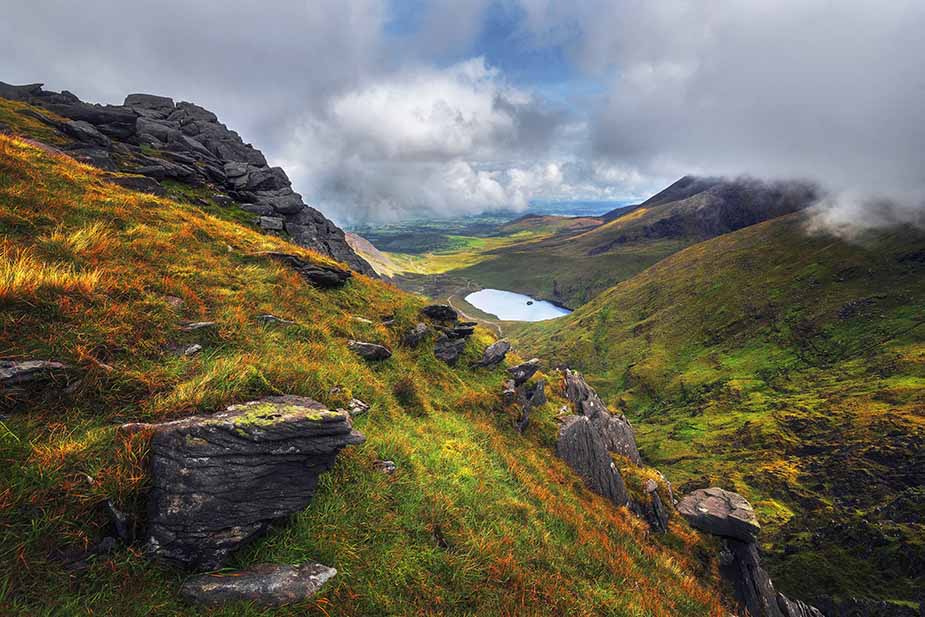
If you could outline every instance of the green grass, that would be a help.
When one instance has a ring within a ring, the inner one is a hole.
[[[644,458],[684,488],[718,483],[742,492],[757,506],[764,528],[762,537],[773,576],[787,593],[807,598],[824,593],[914,601],[923,584],[925,528],[921,523],[921,454],[925,440],[925,308],[925,236],[911,229],[873,233],[855,243],[805,233],[801,215],[791,215],[697,244],[611,288],[566,318],[508,330],[522,350],[585,370],[601,393],[633,419]]]
[[[613,615],[638,617],[723,615],[711,546],[675,519],[668,537],[652,538],[641,521],[594,495],[551,452],[561,398],[555,390],[524,436],[511,428],[517,411],[499,403],[503,371],[467,368],[491,339],[480,330],[455,369],[434,359],[430,343],[415,351],[400,347],[400,337],[416,320],[424,300],[358,274],[341,290],[318,290],[281,264],[257,255],[262,250],[285,250],[319,263],[329,260],[203,207],[128,191],[102,181],[98,171],[0,135],[0,269],[14,281],[0,299],[0,357],[58,359],[74,367],[74,379],[66,394],[51,388],[28,399],[2,398],[6,414],[0,429],[0,613],[6,615]],[[106,520],[99,503],[111,498],[123,510],[142,515],[147,484],[147,434],[118,435],[117,424],[210,412],[272,393],[310,396],[334,409],[357,396],[373,406],[355,425],[368,440],[343,452],[309,508],[236,557],[235,564],[318,560],[339,569],[338,577],[309,603],[267,612],[246,605],[210,610],[187,606],[176,594],[183,575],[148,562],[137,547],[122,547],[76,568],[72,561],[103,536]],[[388,344],[395,352],[389,361],[369,365],[345,347],[349,338]],[[296,325],[260,325],[254,318],[266,312],[294,321]],[[390,477],[374,468],[375,459],[394,459],[399,469]],[[216,321],[215,330],[184,332],[182,322]],[[186,358],[175,351],[194,342],[203,345],[201,354]]]

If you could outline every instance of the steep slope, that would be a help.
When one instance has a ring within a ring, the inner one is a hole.
[[[637,207],[618,209],[602,218],[604,223],[584,232],[568,229],[549,239],[507,246],[491,251],[475,265],[449,273],[454,276],[473,280],[482,285],[510,289],[575,308],[617,283],[627,279],[669,255],[700,241],[808,207],[815,199],[815,189],[810,185],[794,182],[767,183],[745,178],[733,180],[704,179],[685,177]]]
[[[908,228],[872,233],[856,243],[807,233],[799,212],[691,246],[610,289],[564,319],[525,326],[513,337],[520,347],[585,371],[604,396],[634,420],[642,456],[690,488],[718,483],[734,487],[758,505],[767,534],[772,573],[783,590],[811,600],[815,593],[914,600],[925,582],[925,529],[923,525],[925,450],[925,234]]]
[[[140,519],[149,482],[145,434],[117,431],[118,424],[207,413],[270,393],[309,396],[333,409],[358,396],[372,408],[353,422],[367,441],[342,452],[307,509],[233,559],[232,566],[317,560],[339,569],[336,578],[308,603],[266,612],[245,604],[207,611],[212,615],[502,615],[563,614],[694,616],[726,614],[713,587],[715,565],[706,558],[714,549],[674,517],[668,535],[651,536],[641,519],[593,494],[552,451],[556,410],[565,402],[552,390],[549,402],[535,408],[524,436],[512,429],[513,416],[499,401],[504,371],[469,367],[489,338],[478,333],[455,369],[434,358],[432,342],[412,350],[399,344],[404,332],[416,322],[423,300],[359,274],[339,289],[315,288],[284,264],[261,254],[266,250],[293,253],[314,267],[335,267],[330,259],[239,223],[227,210],[134,192],[113,184],[104,172],[25,141],[0,135],[0,354],[4,360],[49,360],[64,363],[63,374],[26,398],[5,389],[0,432],[0,613],[7,615],[200,615],[203,609],[185,604],[176,594],[182,574],[150,563],[136,546],[103,545],[108,528],[106,501]],[[372,364],[347,349],[350,338],[386,344],[395,352],[390,359]],[[382,473],[382,460],[394,461],[395,473]]]
[[[373,275],[372,268],[349,247],[341,230],[318,211],[306,205],[299,194],[294,192],[284,169],[269,166],[263,154],[219,121],[215,114],[192,103],[175,103],[170,98],[145,94],[130,94],[122,105],[92,105],[83,102],[70,92],[55,93],[43,90],[41,84],[14,86],[0,82],[0,98],[29,104],[15,109],[4,100],[5,113],[0,111],[0,132],[4,130],[3,119],[10,120],[12,131],[34,136],[36,122],[47,132],[55,133],[53,140],[75,158],[100,168],[138,174],[148,179],[124,180],[136,188],[161,194],[167,193],[159,183],[177,183],[200,194],[199,199],[213,201],[227,207],[235,206],[255,215],[252,219],[263,231],[288,236],[296,243],[342,261],[358,272]],[[32,123],[25,132],[23,122]]]

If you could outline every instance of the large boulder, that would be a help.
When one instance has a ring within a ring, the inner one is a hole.
[[[147,109],[174,109],[174,103],[172,99],[167,97],[141,93],[128,94],[124,101],[124,106],[129,107],[137,107]]]
[[[622,477],[613,462],[600,436],[586,416],[570,416],[559,430],[556,452],[574,471],[580,475],[591,490],[605,497],[618,506],[626,505],[628,501],[627,491]]]
[[[458,320],[459,315],[457,311],[448,305],[433,304],[435,305],[428,305],[421,309],[421,314],[429,318],[440,321],[454,321]]]
[[[540,368],[540,361],[535,358],[512,367],[508,368],[508,373],[513,380],[515,386],[520,386],[531,378]]]
[[[694,527],[713,535],[731,538],[744,542],[751,542],[756,540],[760,527],[753,508],[749,502],[739,494],[716,487],[704,489],[698,489],[683,497],[676,510]]]
[[[229,407],[223,412],[210,416],[197,416],[153,426],[151,445],[151,491],[148,504],[147,552],[155,558],[196,569],[215,569],[222,565],[232,551],[265,531],[269,525],[305,508],[313,496],[320,474],[332,466],[339,451],[348,445],[362,443],[364,436],[352,430],[349,413],[327,410],[322,404],[307,398],[292,396],[277,396]]]
[[[566,397],[573,405],[576,413],[588,417],[601,436],[608,451],[620,454],[635,464],[642,464],[635,438],[635,433],[627,418],[621,414],[611,414],[594,389],[585,380],[579,372],[566,369],[564,375]]]
[[[481,358],[475,365],[482,367],[489,367],[494,366],[502,362],[511,348],[511,344],[507,341],[503,339],[490,345],[484,350]]]
[[[215,606],[233,602],[249,602],[262,606],[281,606],[306,600],[316,593],[325,583],[337,574],[336,569],[316,563],[307,563],[296,566],[265,564],[256,565],[242,571],[213,573],[192,577],[182,585],[181,594],[190,601],[195,603]]]

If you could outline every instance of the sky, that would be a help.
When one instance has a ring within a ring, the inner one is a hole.
[[[0,80],[12,83],[44,82],[49,90],[68,89],[87,101],[118,103],[131,91],[160,94],[204,105],[285,169],[304,199],[342,224],[462,215],[498,209],[525,210],[532,201],[639,201],[685,174],[809,179],[826,191],[818,216],[820,224],[847,232],[858,226],[903,222],[925,225],[925,5],[921,0],[688,0],[278,0],[274,2],[220,0],[34,0],[5,7],[0,30]]]

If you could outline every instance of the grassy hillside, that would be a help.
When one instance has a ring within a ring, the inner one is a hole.
[[[809,599],[817,592],[914,600],[925,583],[925,490],[925,234],[906,229],[872,234],[854,243],[804,232],[804,222],[799,213],[759,224],[690,247],[610,289],[566,318],[522,327],[513,337],[522,349],[586,370],[596,387],[634,420],[644,458],[687,487],[717,483],[736,488],[759,506],[774,580],[788,593]]]
[[[489,338],[480,332],[457,369],[435,360],[428,344],[417,350],[401,349],[397,339],[415,320],[423,300],[361,275],[337,291],[311,288],[286,267],[255,254],[266,249],[286,250],[323,263],[324,258],[242,225],[234,212],[135,193],[104,182],[99,171],[13,138],[0,135],[0,357],[54,359],[73,365],[75,378],[66,392],[17,401],[4,399],[0,430],[0,612],[4,615],[548,615],[694,616],[726,614],[712,586],[716,570],[697,557],[716,550],[675,520],[669,536],[652,538],[639,520],[585,490],[579,479],[552,454],[557,396],[535,414],[536,421],[523,437],[511,428],[514,412],[499,405],[502,371],[466,368]],[[354,425],[367,436],[366,444],[344,450],[308,509],[236,558],[236,564],[317,560],[339,569],[338,577],[307,605],[263,612],[247,605],[212,611],[186,605],[175,595],[183,574],[147,562],[137,547],[118,547],[112,554],[80,558],[103,534],[106,518],[99,505],[109,498],[124,510],[140,515],[146,487],[145,435],[119,436],[117,424],[215,411],[232,402],[278,393],[307,395],[335,407],[355,395],[373,405]],[[371,366],[345,349],[350,337],[386,343],[396,351],[390,360]],[[294,321],[296,325],[260,325],[254,317],[267,312]],[[182,322],[216,321],[214,331],[183,332]],[[394,459],[398,472],[386,476],[373,466],[376,459]],[[200,354],[185,357],[176,351],[194,342],[204,346]],[[395,316],[394,326],[381,325],[385,316]]]

